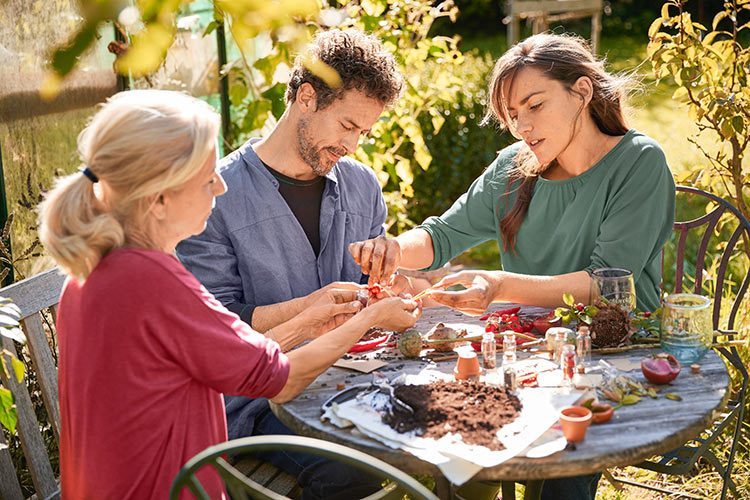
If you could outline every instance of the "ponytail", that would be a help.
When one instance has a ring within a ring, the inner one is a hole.
[[[125,236],[123,227],[116,217],[106,211],[102,203],[96,196],[94,183],[81,172],[59,179],[53,190],[49,192],[44,201],[40,206],[40,239],[49,253],[66,273],[79,280],[85,280],[98,263],[109,251],[124,244]]]
[[[40,238],[46,249],[65,272],[79,280],[85,280],[105,255],[124,244],[155,249],[154,238],[158,228],[149,213],[154,197],[181,186],[196,175],[214,151],[220,127],[219,117],[208,104],[183,93],[157,90],[133,90],[119,93],[108,100],[78,137],[78,148],[82,163],[88,166],[84,171],[62,178],[40,206]]]

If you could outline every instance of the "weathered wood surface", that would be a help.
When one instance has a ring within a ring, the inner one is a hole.
[[[501,465],[480,471],[474,479],[514,480],[562,477],[597,472],[607,467],[636,464],[652,456],[672,450],[698,435],[708,427],[724,406],[728,398],[729,377],[723,361],[714,351],[710,351],[702,361],[701,374],[691,374],[687,367],[669,387],[660,392],[672,392],[681,395],[684,401],[671,401],[662,396],[655,400],[647,398],[635,405],[619,408],[609,423],[590,427],[585,440],[575,451],[565,451],[540,459],[517,457]],[[393,450],[374,440],[320,421],[321,405],[337,392],[337,384],[345,383],[347,387],[360,383],[369,383],[373,376],[332,367],[324,373],[302,394],[294,400],[283,405],[271,405],[274,412],[286,425],[299,434],[328,440],[353,447],[409,472],[439,474],[437,467],[400,450]],[[468,323],[482,325],[482,321],[445,308],[427,309],[416,327],[424,333],[439,321]],[[423,360],[394,360],[380,371],[391,377],[401,372],[416,373],[431,364]],[[653,351],[644,350],[604,356],[608,359],[622,358],[639,359]],[[454,360],[437,364],[436,368],[447,373],[453,369]],[[522,314],[542,314],[544,309],[524,307]],[[639,369],[628,373],[638,380],[644,381]],[[493,309],[504,309],[508,305],[497,305]]]
[[[10,454],[5,451],[0,453],[0,498],[6,500],[14,500],[23,498],[22,492]],[[4,433],[0,430],[0,448],[7,444],[4,437]]]
[[[14,395],[18,418],[17,429],[27,463],[37,494],[42,498],[47,498],[57,492],[58,486],[52,470],[46,448],[41,435],[37,418],[34,411],[32,402],[24,382],[18,383],[12,374],[9,378],[0,369],[0,379],[3,383]],[[2,347],[17,357],[13,341],[4,336],[2,340]],[[7,449],[0,452],[1,453],[8,453]]]
[[[34,371],[40,386],[42,396],[55,436],[59,440],[60,417],[57,378],[57,370],[40,314],[41,310],[55,306],[58,302],[65,277],[57,270],[53,269],[9,286],[0,290],[0,296],[10,298],[21,309],[23,329],[27,338],[33,366],[26,366],[26,372]],[[19,383],[0,374],[3,381],[14,395],[18,416],[18,431],[24,453],[38,497],[49,498],[59,492],[59,486],[54,475],[29,393],[24,382]],[[3,338],[1,345],[15,355],[15,347],[11,339]],[[2,498],[20,498],[20,493],[17,495],[0,488]],[[10,456],[7,450],[1,450],[0,455],[0,462],[10,462]]]
[[[0,293],[3,297],[9,298],[21,309],[22,315],[22,319],[41,310],[52,306],[58,304],[65,277],[58,269],[52,269],[8,286],[2,289]]]

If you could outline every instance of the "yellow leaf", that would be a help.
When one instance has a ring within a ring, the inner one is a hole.
[[[310,55],[306,55],[302,60],[303,65],[309,69],[314,74],[323,80],[330,88],[338,88],[343,84],[340,76],[336,70],[316,57],[311,57]]]
[[[672,96],[672,100],[673,99],[679,102],[689,102],[687,89],[684,87],[678,87],[675,91]]]
[[[661,18],[657,18],[659,19],[654,20],[650,26],[648,32],[648,34],[649,38],[653,38],[654,35],[659,31],[661,27],[663,22]]]
[[[174,39],[174,29],[159,23],[150,23],[145,29],[134,35],[132,44],[124,55],[116,61],[115,66],[118,71],[123,74],[131,74],[136,77],[147,75],[157,70],[163,61],[166,54]]]
[[[45,77],[41,85],[39,90],[40,96],[44,101],[49,101],[55,98],[58,94],[60,90],[60,86],[62,82],[62,78],[57,74],[52,72],[48,72]]]
[[[667,20],[670,19],[669,7],[670,5],[669,3],[665,3],[662,7],[661,12],[661,16],[663,20]]]
[[[431,155],[424,144],[418,145],[415,142],[414,147],[414,157],[417,162],[423,170],[427,170],[431,163],[432,159]]]

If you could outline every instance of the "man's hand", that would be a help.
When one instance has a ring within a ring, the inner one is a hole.
[[[301,321],[305,326],[308,333],[307,338],[312,339],[324,334],[346,322],[363,308],[362,304],[357,298],[357,290],[362,287],[358,284],[354,290],[333,288],[329,286],[316,292],[307,297],[317,294],[311,305],[304,309],[295,319]]]
[[[397,240],[393,238],[388,238],[384,236],[379,236],[373,239],[352,243],[349,246],[349,250],[357,264],[361,266],[363,274],[369,274],[371,283],[387,284],[391,277],[397,270],[401,261],[401,249]]]
[[[496,300],[502,279],[502,271],[463,271],[447,276],[438,282],[434,287],[442,289],[459,284],[465,286],[466,290],[456,292],[437,290],[430,293],[430,298],[434,301],[470,315],[478,316],[483,314],[492,302]]]

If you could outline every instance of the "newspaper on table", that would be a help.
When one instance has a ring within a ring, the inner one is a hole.
[[[542,457],[563,449],[566,442],[559,431],[546,432],[559,420],[559,409],[577,402],[585,391],[559,387],[541,387],[537,388],[520,388],[516,393],[523,406],[517,419],[497,430],[497,439],[504,445],[504,450],[492,450],[484,446],[470,444],[463,442],[460,435],[450,433],[438,439],[418,436],[416,432],[399,433],[382,421],[382,415],[390,404],[388,395],[377,391],[366,392],[351,400],[332,404],[321,417],[340,427],[353,426],[362,433],[394,449],[401,449],[437,466],[449,481],[457,485],[463,484],[483,468],[496,466],[532,447],[525,455]],[[428,368],[415,375],[405,375],[399,382],[411,385],[426,384],[439,379],[450,379],[448,375]]]

